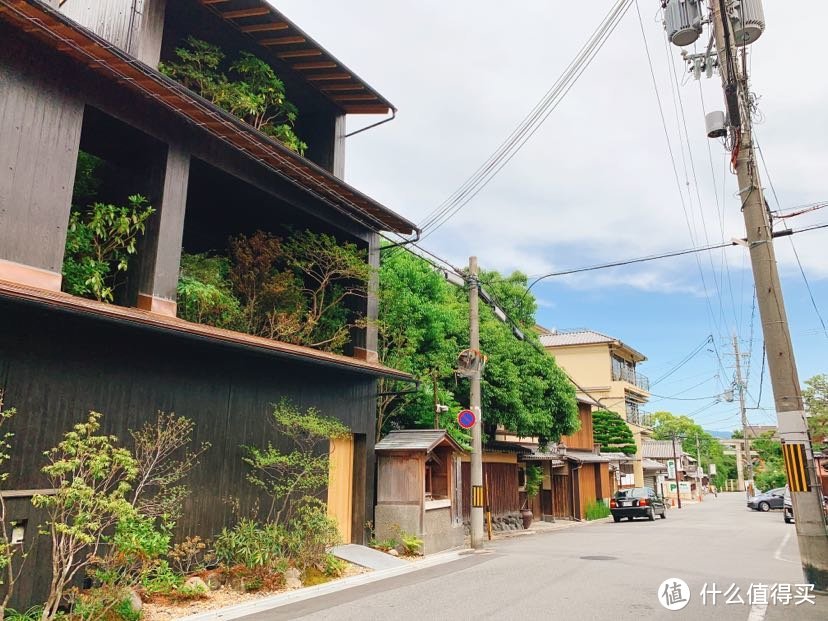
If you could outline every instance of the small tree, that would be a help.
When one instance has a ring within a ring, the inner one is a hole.
[[[97,557],[106,533],[120,521],[135,516],[135,511],[127,498],[133,481],[138,473],[138,464],[128,450],[117,446],[117,440],[114,436],[98,435],[101,414],[91,411],[87,420],[74,426],[57,446],[45,453],[48,463],[42,470],[55,490],[54,495],[37,495],[32,498],[33,506],[46,510],[48,517],[47,526],[52,542],[51,562],[52,574],[48,595],[42,615],[42,621],[54,619],[67,588],[75,577]]]
[[[611,452],[621,452],[627,455],[634,455],[637,449],[633,435],[625,421],[617,413],[605,410],[597,410],[592,413],[594,442],[601,444],[602,449]]]
[[[828,448],[828,375],[820,374],[806,380],[803,395],[808,413],[808,425],[812,440],[816,448]]]
[[[99,301],[112,302],[117,284],[117,276],[128,271],[131,256],[136,255],[138,237],[144,233],[146,221],[155,211],[141,195],[133,195],[128,198],[128,205],[120,206],[96,202],[84,210],[73,209],[70,216],[63,267],[64,289],[74,295],[93,298]]]
[[[308,146],[293,132],[299,111],[287,100],[284,84],[277,76],[270,65],[252,54],[244,52],[230,65],[231,77],[222,70],[226,54],[217,46],[191,36],[186,39],[186,47],[176,48],[177,61],[159,64],[159,69],[220,107],[235,115],[256,129],[277,139],[290,149],[302,154]]]
[[[0,586],[5,586],[5,593],[0,604],[0,621],[5,618],[5,612],[14,592],[14,588],[22,569],[22,564],[15,570],[15,558],[18,554],[18,547],[12,544],[8,527],[15,525],[7,523],[7,509],[5,499],[0,493]],[[10,441],[14,434],[9,432],[0,435],[0,468],[10,459],[11,446]],[[4,409],[3,392],[0,390],[0,428],[16,415],[16,410],[12,408]],[[9,476],[9,472],[0,472],[0,492],[5,487],[5,483]],[[25,553],[19,555],[25,560]]]
[[[302,503],[302,499],[318,494],[327,485],[329,463],[328,444],[333,439],[346,436],[349,432],[348,428],[338,420],[321,415],[314,407],[302,412],[284,399],[275,407],[270,421],[280,438],[287,440],[294,445],[290,451],[284,451],[268,443],[266,448],[243,446],[246,456],[242,459],[251,469],[247,476],[248,481],[272,499],[267,519],[276,524],[283,524],[290,520],[292,510]]]
[[[186,417],[178,417],[173,413],[159,412],[156,420],[145,424],[140,430],[130,432],[134,441],[134,457],[136,461],[137,475],[130,498],[130,503],[140,515],[150,519],[161,518],[167,522],[177,520],[181,513],[183,500],[189,495],[189,488],[181,483],[198,462],[199,457],[209,448],[210,443],[203,443],[194,452],[188,448],[191,442],[194,423]]]

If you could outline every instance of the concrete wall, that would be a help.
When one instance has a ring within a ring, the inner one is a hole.
[[[450,506],[441,508],[426,510],[424,520],[424,530],[422,537],[424,542],[423,547],[424,554],[430,554],[462,546],[464,542],[464,529],[462,524],[453,524]]]

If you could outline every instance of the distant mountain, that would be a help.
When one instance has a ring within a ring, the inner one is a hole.
[[[729,431],[704,430],[708,433],[717,438],[726,439],[730,439],[733,432]]]

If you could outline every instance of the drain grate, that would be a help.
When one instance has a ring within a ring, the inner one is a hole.
[[[579,557],[580,559],[585,560],[593,560],[602,561],[613,560],[617,560],[617,557],[612,556],[598,555],[588,555]]]

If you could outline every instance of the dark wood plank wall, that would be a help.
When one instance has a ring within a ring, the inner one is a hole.
[[[554,474],[553,479],[552,493],[553,513],[556,518],[568,519],[572,517],[571,502],[571,477],[566,475]]]
[[[50,74],[61,69],[60,64],[52,65],[49,59],[17,49],[8,36],[9,32],[0,26],[0,37],[4,50],[0,64],[0,258],[59,273],[61,268],[83,112],[83,103],[76,98],[70,85],[52,80]]]
[[[156,67],[160,56],[167,0],[69,0],[59,10],[73,20],[126,51],[148,65]]]
[[[103,413],[103,430],[129,442],[129,431],[156,417],[157,411],[172,411],[195,421],[194,443],[208,442],[212,445],[188,480],[192,493],[184,504],[184,516],[177,525],[176,537],[194,534],[211,537],[235,519],[229,502],[236,501],[247,514],[261,498],[245,480],[242,445],[281,444],[267,420],[273,404],[286,397],[301,408],[316,407],[323,413],[339,418],[364,439],[356,445],[364,452],[362,474],[374,472],[373,428],[376,381],[370,376],[238,351],[225,346],[204,344],[140,329],[48,310],[0,299],[0,389],[4,389],[6,406],[19,410],[8,429],[15,434],[6,489],[34,489],[48,487],[41,472],[44,451],[58,443],[63,433],[93,410]],[[373,477],[364,477],[356,497],[363,504],[355,508],[354,523],[362,524],[373,515]],[[28,559],[27,575],[34,583],[32,589],[42,589],[49,570],[44,558],[36,554]],[[364,535],[361,527],[354,533],[358,540]]]
[[[517,464],[501,463],[483,463],[484,484],[488,476],[488,489],[491,511],[493,515],[499,515],[520,511],[518,488],[518,481]],[[471,493],[470,462],[462,462],[463,508],[463,520],[469,520],[471,508]]]

